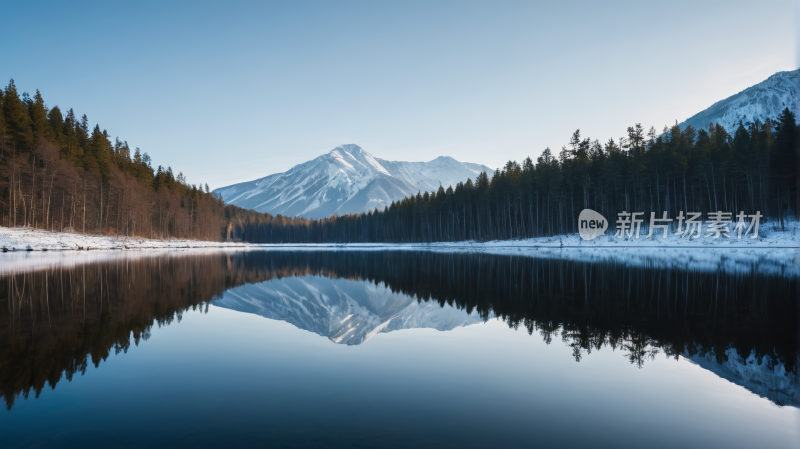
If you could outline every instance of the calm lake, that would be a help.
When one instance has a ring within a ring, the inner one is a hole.
[[[798,276],[752,266],[737,270],[664,268],[654,264],[596,263],[526,256],[414,251],[221,251],[100,253],[96,258],[17,254],[20,264],[6,263],[0,277],[0,447],[171,446],[348,447],[799,447],[800,385],[798,378]]]

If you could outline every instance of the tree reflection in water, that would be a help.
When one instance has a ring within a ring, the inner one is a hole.
[[[62,377],[70,381],[77,372],[84,374],[90,362],[96,367],[112,353],[118,354],[148,339],[153,325],[169,325],[189,309],[209,311],[207,306],[227,290],[240,285],[290,277],[312,275],[379,283],[398,293],[479,314],[485,320],[495,316],[515,329],[522,327],[530,334],[538,333],[548,344],[560,337],[571,349],[576,361],[605,346],[623,350],[631,364],[641,367],[661,352],[670,357],[704,358],[720,364],[735,356],[742,364],[755,363],[784,371],[788,382],[758,391],[778,404],[797,404],[797,316],[798,278],[759,273],[755,264],[749,274],[665,269],[656,266],[630,267],[620,263],[594,263],[468,253],[394,251],[252,251],[138,258],[124,256],[112,261],[68,267],[56,266],[29,272],[2,274],[0,282],[0,389],[9,410],[20,393],[26,399],[32,390],[37,397],[48,383],[53,389]]]

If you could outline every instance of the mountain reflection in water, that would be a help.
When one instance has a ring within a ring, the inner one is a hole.
[[[656,267],[630,267],[615,263],[594,263],[468,253],[321,251],[317,252],[253,251],[249,252],[220,252],[119,259],[86,265],[44,267],[31,272],[2,274],[0,291],[0,391],[9,410],[20,394],[26,399],[32,390],[37,398],[47,383],[54,389],[62,378],[69,380],[89,367],[148,339],[153,325],[169,325],[188,310],[207,309],[209,304],[280,320],[346,345],[363,344],[378,333],[422,327],[445,331],[497,317],[515,329],[521,328],[549,343],[561,339],[578,362],[606,345],[623,351],[633,367],[641,367],[660,352],[674,358],[681,356],[780,405],[798,406],[798,278],[758,273],[754,266],[752,274],[669,270]]]
[[[303,276],[240,286],[225,292],[222,298],[214,301],[214,305],[242,312],[254,313],[268,318],[285,321],[305,330],[327,337],[333,342],[351,345],[362,344],[379,333],[403,329],[428,328],[446,331],[459,327],[484,321],[476,312],[471,314],[454,307],[442,307],[437,302],[419,301],[412,296],[392,291],[383,283],[376,284],[346,279],[315,276]]]

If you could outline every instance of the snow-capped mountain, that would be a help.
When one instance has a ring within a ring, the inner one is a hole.
[[[717,102],[707,109],[691,117],[679,125],[683,128],[690,124],[696,129],[707,128],[709,123],[719,123],[730,133],[734,132],[740,121],[745,124],[759,120],[763,123],[767,118],[774,119],[787,107],[798,117],[800,117],[800,69],[792,71],[778,72],[762,82],[746,89],[741,92],[723,100]]]
[[[287,322],[297,327],[328,338],[333,342],[351,345],[362,344],[380,332],[417,328],[430,328],[445,331],[483,321],[477,313],[470,314],[450,306],[441,307],[436,301],[419,302],[410,296],[393,292],[382,285],[345,279],[311,276],[293,277],[236,287],[225,292],[220,299],[214,300],[214,305],[237,311],[256,314],[268,318]]]
[[[334,214],[339,215],[363,212],[387,206],[392,202],[417,193],[435,190],[441,185],[446,188],[475,177],[482,171],[492,172],[490,168],[479,164],[463,163],[449,157],[441,156],[429,162],[402,162],[388,161],[374,157],[357,145],[347,144],[338,147],[326,154],[292,168],[286,172],[274,174],[260,179],[216,189],[226,203],[275,215],[310,218],[325,218]]]

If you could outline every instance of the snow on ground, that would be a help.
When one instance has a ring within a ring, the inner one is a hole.
[[[639,238],[618,239],[609,229],[605,235],[589,241],[582,240],[578,234],[510,241],[466,242],[451,244],[430,244],[430,248],[453,248],[457,247],[496,254],[530,255],[535,257],[590,262],[612,262],[623,263],[629,266],[650,266],[656,268],[674,268],[688,270],[717,271],[744,273],[765,273],[800,276],[800,222],[789,222],[782,232],[779,223],[761,223],[758,239],[743,235],[741,239],[736,238],[736,233],[729,232],[730,238],[706,238],[707,232],[704,226],[700,239],[679,238],[669,234],[665,240],[661,235],[646,240],[647,232],[642,232]]]
[[[133,238],[76,233],[54,232],[29,228],[18,227],[12,228],[0,227],[0,248],[9,251],[52,251],[98,249],[134,249],[157,248],[200,248],[240,246],[245,244],[234,242],[212,242],[176,239],[161,240],[157,239]]]
[[[470,241],[462,242],[398,244],[252,244],[237,242],[209,242],[189,240],[162,240],[52,232],[25,228],[0,228],[0,248],[10,252],[0,255],[0,272],[7,271],[13,265],[15,270],[32,263],[36,265],[46,260],[61,263],[81,263],[116,257],[117,251],[92,251],[92,255],[71,256],[73,250],[146,250],[139,257],[169,253],[176,255],[199,250],[235,251],[250,250],[355,250],[364,251],[387,250],[423,250],[439,252],[460,252],[526,256],[531,257],[588,262],[613,262],[627,265],[691,270],[775,274],[800,277],[800,223],[791,221],[783,232],[778,223],[770,222],[761,225],[757,240],[749,236],[715,239],[705,237],[691,240],[674,236],[645,239],[646,232],[640,238],[617,239],[610,230],[596,240],[585,241],[577,234],[529,239],[480,242]],[[37,256],[27,251],[46,251],[51,254]],[[52,252],[70,251],[58,256]]]

